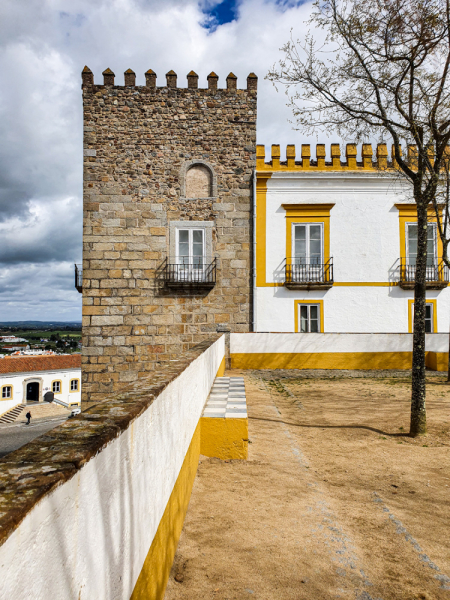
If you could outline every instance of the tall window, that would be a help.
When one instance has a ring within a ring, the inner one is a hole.
[[[11,399],[12,397],[12,386],[3,386],[2,389],[2,393],[1,395],[2,399]]]
[[[317,304],[299,304],[299,331],[303,333],[315,333],[320,332],[320,306]]]
[[[426,304],[425,325],[425,329],[426,333],[432,333],[433,331],[433,306],[430,304]]]
[[[177,250],[177,257],[176,255],[177,264],[182,265],[191,266],[197,269],[203,268],[205,260],[205,233],[203,229],[177,229],[177,242],[176,246]]]
[[[409,266],[415,266],[417,257],[417,247],[418,229],[417,224],[411,223],[407,223],[407,258]],[[427,228],[427,265],[428,267],[436,265],[437,262],[436,257],[436,228],[434,224],[429,224]]]
[[[293,252],[294,264],[299,265],[318,265],[323,263],[322,256],[322,224],[293,224]]]
[[[70,382],[70,391],[73,392],[78,391],[79,382],[78,379],[72,379]]]
[[[52,389],[53,393],[60,393],[61,391],[61,381],[54,381],[52,384]]]

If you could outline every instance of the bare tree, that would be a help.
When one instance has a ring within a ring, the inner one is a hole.
[[[317,0],[313,7],[309,33],[303,41],[290,40],[283,48],[284,57],[266,76],[276,84],[284,84],[299,129],[306,133],[326,131],[357,142],[373,138],[383,141],[389,138],[393,143],[393,165],[411,185],[417,209],[418,242],[415,278],[411,416],[410,435],[426,433],[425,340],[427,238],[427,212],[435,201],[445,150],[450,138],[450,92],[448,83],[450,63],[450,0]],[[401,145],[410,147],[406,155],[402,156]],[[326,40],[318,42],[322,29]]]
[[[448,255],[448,250],[450,242],[450,148],[447,147],[446,152],[444,152],[440,174],[439,183],[435,197],[433,201],[434,214],[437,224],[438,231],[442,244],[442,259],[447,269],[447,275],[450,271],[450,259]],[[450,382],[450,331],[449,333],[449,348],[447,374],[447,381]]]

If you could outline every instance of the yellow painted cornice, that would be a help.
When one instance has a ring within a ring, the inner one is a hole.
[[[333,203],[328,203],[326,204],[282,204],[282,208],[287,212],[286,216],[329,216],[330,211],[336,205]]]

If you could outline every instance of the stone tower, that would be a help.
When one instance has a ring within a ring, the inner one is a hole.
[[[96,85],[91,71],[86,66],[82,73],[84,131],[83,315],[83,399],[97,400],[153,369],[155,364],[176,358],[178,353],[209,337],[222,327],[235,332],[248,332],[251,326],[251,244],[252,176],[255,164],[257,77],[249,74],[246,90],[237,89],[237,78],[231,73],[226,77],[226,89],[218,88],[218,76],[212,72],[208,77],[208,89],[198,89],[198,76],[192,70],[187,76],[187,88],[177,88],[177,75],[172,71],[167,73],[165,87],[156,87],[156,75],[151,69],[145,73],[146,86],[136,86],[134,72],[130,69],[125,72],[125,86],[114,85],[114,72],[108,69],[103,72],[104,85]]]

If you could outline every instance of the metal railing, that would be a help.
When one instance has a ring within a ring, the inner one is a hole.
[[[78,292],[82,293],[82,282],[83,276],[82,265],[79,265],[75,264],[75,288],[76,288]]]
[[[333,259],[332,257],[326,262],[322,264],[311,262],[307,262],[303,259],[297,258],[285,258],[285,284],[315,284],[332,285],[334,280],[333,273]]]
[[[436,259],[432,261],[428,261],[426,268],[426,283],[437,283],[445,285],[449,283],[449,270],[448,268],[442,259]],[[405,258],[400,258],[400,283],[414,284],[416,268],[415,261]]]
[[[166,258],[158,270],[157,275],[157,279],[162,282],[168,287],[178,287],[182,288],[189,287],[212,287],[216,284],[217,266],[217,258],[212,259],[211,262],[207,261],[198,262],[186,261],[182,264],[179,263],[182,261],[175,262],[171,262],[169,258]]]

